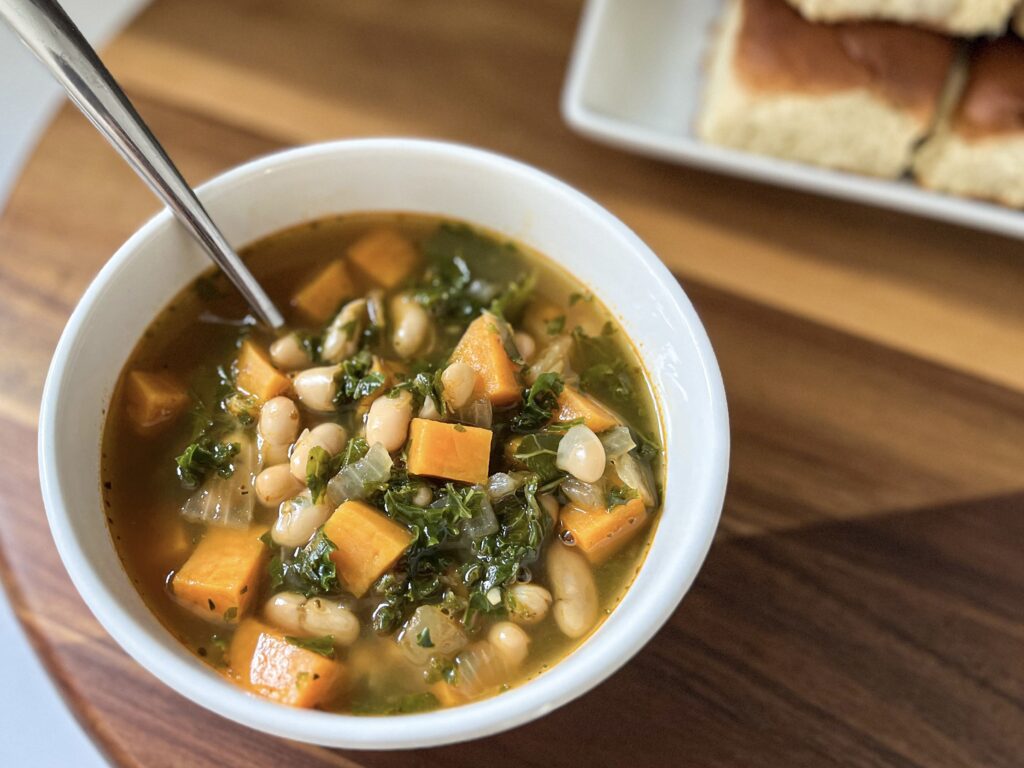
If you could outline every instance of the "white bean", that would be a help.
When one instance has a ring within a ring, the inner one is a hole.
[[[525,660],[529,651],[530,637],[520,626],[508,621],[494,623],[488,632],[488,640],[495,650],[503,659],[510,670],[516,670]]]
[[[315,447],[320,447],[332,455],[338,454],[345,446],[347,439],[347,434],[344,428],[334,422],[328,422],[317,426],[311,430],[304,430],[296,442],[292,450],[290,462],[292,476],[305,483],[307,475],[307,466],[310,451]]]
[[[291,474],[289,464],[283,463],[266,468],[256,476],[253,486],[258,500],[262,505],[270,507],[276,507],[286,500],[294,496],[302,490],[303,484]]]
[[[295,440],[299,430],[300,422],[299,410],[290,398],[283,396],[277,396],[267,401],[261,408],[258,426],[259,435],[269,443],[290,445]]]
[[[553,601],[551,593],[545,588],[537,584],[516,584],[508,589],[510,618],[518,624],[531,625],[538,623],[546,617]]]
[[[556,466],[584,482],[594,483],[603,476],[606,464],[606,457],[603,444],[593,431],[584,425],[577,425],[570,428],[561,439],[557,449]]]
[[[302,611],[306,598],[302,594],[294,592],[281,592],[270,598],[264,606],[263,613],[266,620],[280,629],[290,632],[299,632],[301,628]]]
[[[326,330],[323,341],[321,352],[323,360],[334,363],[338,362],[354,355],[358,350],[360,338],[364,330],[367,317],[367,301],[361,298],[346,303],[338,313]]]
[[[422,349],[430,331],[430,319],[425,309],[408,294],[400,294],[391,300],[391,310],[394,328],[392,335],[392,344],[396,353],[403,358],[410,358]]]
[[[291,446],[291,442],[283,443],[271,443],[262,439],[260,441],[260,458],[262,466],[272,466],[278,464],[288,463]]]
[[[316,636],[331,635],[335,645],[346,646],[351,645],[359,636],[360,626],[358,618],[348,609],[339,603],[323,598],[316,597],[307,600],[302,594],[294,592],[282,592],[270,598],[264,606],[264,617],[272,624],[282,630]]]
[[[338,603],[324,598],[315,597],[306,601],[302,618],[302,629],[314,636],[331,635],[335,645],[348,646],[355,642],[359,635],[360,627],[359,621],[355,614]]]
[[[463,407],[471,398],[476,385],[477,375],[473,368],[463,362],[455,362],[450,365],[442,372],[441,379],[444,399],[450,408],[454,410]]]
[[[271,531],[271,536],[274,542],[282,546],[291,547],[303,546],[310,540],[319,527],[325,523],[332,513],[330,505],[323,503],[313,505],[310,492],[306,491],[301,494],[280,504],[277,518]]]
[[[311,365],[312,361],[307,350],[295,333],[290,333],[274,341],[269,349],[271,359],[274,365],[281,370],[290,371],[305,368]]]
[[[524,362],[529,363],[532,359],[536,351],[536,343],[532,336],[524,332],[520,331],[513,334],[513,341],[515,346]]]
[[[557,499],[552,493],[546,493],[538,497],[539,502],[544,511],[550,516],[553,522],[557,524],[560,516],[560,507]]]
[[[559,543],[552,543],[547,556],[547,573],[554,595],[552,612],[559,629],[569,638],[579,638],[592,628],[596,622],[599,608],[597,590],[593,575],[587,562],[582,555]]]
[[[387,396],[377,398],[372,404],[367,415],[365,432],[367,443],[371,446],[378,442],[382,443],[385,449],[391,452],[399,450],[405,443],[412,414],[412,397],[410,392],[403,390],[393,397]]]
[[[295,376],[293,382],[293,386],[298,399],[305,407],[315,411],[330,412],[335,410],[334,399],[337,392],[337,385],[335,381],[335,376],[340,370],[339,366],[333,365],[306,369]]]

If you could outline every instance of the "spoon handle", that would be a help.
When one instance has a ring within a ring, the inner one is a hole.
[[[198,241],[239,290],[260,320],[275,329],[285,324],[281,314],[216,226],[203,206],[88,42],[56,0],[0,0],[0,14],[63,86],[74,103],[117,150]]]

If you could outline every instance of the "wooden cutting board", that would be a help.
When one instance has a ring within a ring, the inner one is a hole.
[[[45,133],[0,221],[0,423],[5,450],[0,470],[0,574],[35,645],[75,714],[115,765],[131,766],[627,766],[1014,766],[1024,765],[1024,252],[1020,243],[944,225],[687,170],[602,148],[569,132],[558,115],[559,94],[580,8],[574,0],[375,0],[159,0],[110,46],[105,57],[190,180],[198,182],[230,166],[281,147],[354,135],[416,135],[462,141],[510,154],[562,177],[617,213],[657,251],[679,278],[705,321],[723,369],[732,418],[732,473],[721,530],[698,582],[669,623],[632,662],[593,692],[542,720],[487,740],[412,754],[335,752],[265,737],[203,711],[157,683],[108,639],[75,593],[55,553],[40,501],[34,448],[39,397],[50,355],[74,303],[105,260],[158,207],[141,185],[77,114],[65,107]]]

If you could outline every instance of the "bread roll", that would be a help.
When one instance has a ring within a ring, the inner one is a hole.
[[[934,134],[921,148],[915,160],[915,172],[922,185],[940,191],[997,201],[1009,206],[1024,207],[1024,42],[1013,35],[981,43],[973,51],[961,97],[947,109]]]
[[[900,176],[909,166],[915,144],[927,133],[933,122],[954,56],[955,44],[948,39],[923,30],[882,23],[819,25],[806,21],[783,0],[734,0],[727,12],[714,53],[703,112],[698,120],[698,132],[706,141],[781,158],[891,178]]]
[[[865,20],[885,20],[922,26],[950,34],[964,36],[974,36],[999,34],[1006,29],[1007,23],[1019,0],[789,0],[807,19],[820,22],[831,22]]]

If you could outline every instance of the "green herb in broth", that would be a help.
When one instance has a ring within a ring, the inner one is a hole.
[[[272,591],[288,590],[300,593],[307,597],[339,591],[339,585],[336,566],[330,555],[338,548],[320,529],[304,547],[295,549],[290,552],[283,550],[271,558],[268,566],[270,587]]]
[[[606,496],[606,505],[609,509],[624,504],[633,499],[638,498],[638,494],[636,490],[625,486],[614,486],[608,489]]]
[[[339,370],[335,377],[337,392],[334,399],[335,405],[339,408],[344,408],[374,393],[384,385],[384,374],[372,370],[373,360],[368,350],[362,350],[354,356],[342,362]]]
[[[340,454],[333,456],[320,446],[314,446],[309,453],[306,470],[306,483],[311,495],[312,502],[316,504],[322,501],[326,493],[329,480],[345,465],[351,462],[345,461],[347,454]]]
[[[558,405],[557,399],[563,388],[563,379],[555,372],[546,372],[540,374],[525,394],[523,408],[511,419],[510,426],[512,431],[518,433],[525,433],[539,430],[549,423]]]
[[[323,414],[299,404],[299,431],[327,421],[338,423],[349,435],[337,452],[314,445],[296,489],[307,495],[289,508],[332,516],[346,505],[355,527],[321,523],[301,546],[282,546],[273,539],[281,524],[276,503],[257,503],[250,531],[263,537],[254,548],[245,530],[224,534],[238,550],[221,567],[231,569],[236,559],[256,565],[243,594],[216,595],[214,617],[189,607],[186,591],[166,588],[217,526],[185,523],[179,512],[188,494],[168,468],[168,459],[192,451],[196,487],[230,463],[230,457],[207,461],[232,434],[258,443],[263,462],[287,460],[294,447],[269,445],[257,432],[261,404],[237,388],[230,374],[246,309],[218,275],[181,296],[139,345],[127,369],[169,371],[215,406],[200,410],[195,433],[176,417],[153,434],[138,434],[116,396],[104,437],[104,477],[113,481],[105,493],[119,554],[150,607],[187,646],[245,686],[285,703],[370,715],[423,711],[491,696],[540,673],[570,652],[586,634],[568,636],[549,609],[554,584],[546,563],[551,547],[566,548],[557,511],[595,498],[600,507],[576,517],[599,530],[610,508],[643,502],[610,463],[604,477],[581,497],[567,495],[566,472],[556,465],[558,446],[570,426],[591,424],[587,397],[609,411],[634,435],[633,460],[658,472],[661,453],[651,397],[634,353],[593,295],[538,255],[463,225],[416,216],[384,215],[337,219],[280,233],[248,249],[244,255],[281,306],[321,269],[371,233],[385,228],[410,242],[419,261],[396,280],[354,261],[349,268],[352,284],[336,305],[376,290],[381,307],[406,290],[426,312],[429,340],[408,360],[396,355],[387,318],[358,336],[356,353],[337,364],[335,411]],[[366,421],[404,402],[401,392],[409,392],[412,418],[451,428],[417,433],[463,446],[417,451],[408,438],[391,455],[384,482],[330,484],[341,471],[379,471],[379,456],[365,438]],[[584,547],[603,539],[579,531],[574,554],[596,584],[595,625],[617,602],[639,566],[653,526],[635,528],[608,553],[591,556]],[[286,690],[262,687],[228,663],[261,631],[293,649],[295,684]],[[470,359],[478,378],[469,402],[452,404],[441,377],[472,320],[490,312]],[[291,329],[312,365],[321,365],[325,329],[293,316]],[[480,397],[500,369],[518,381],[510,396]],[[487,478],[451,479],[466,456],[482,458]],[[266,353],[274,339],[260,329],[243,327],[244,336]],[[525,352],[513,340],[513,333],[537,327]],[[441,476],[415,472],[424,457],[441,468]],[[490,447],[469,449],[481,429],[490,432]],[[572,391],[583,412],[566,411],[562,397]],[[526,642],[525,656],[510,655],[503,642]],[[378,573],[366,587],[353,591],[351,578]],[[347,690],[325,685],[343,667]],[[232,478],[255,494],[260,485],[236,473]],[[336,496],[337,488],[360,488],[349,502]],[[641,507],[640,520],[656,517],[657,507]],[[556,367],[535,369],[538,359]]]
[[[546,483],[565,475],[556,465],[557,448],[562,436],[560,432],[552,430],[544,431],[527,435],[513,444],[512,458],[518,467],[524,468],[534,473],[540,482]]]
[[[235,470],[231,459],[240,451],[239,443],[217,442],[206,436],[202,436],[188,445],[176,459],[178,477],[184,487],[190,489],[196,489],[211,472],[225,478],[230,477]]]

